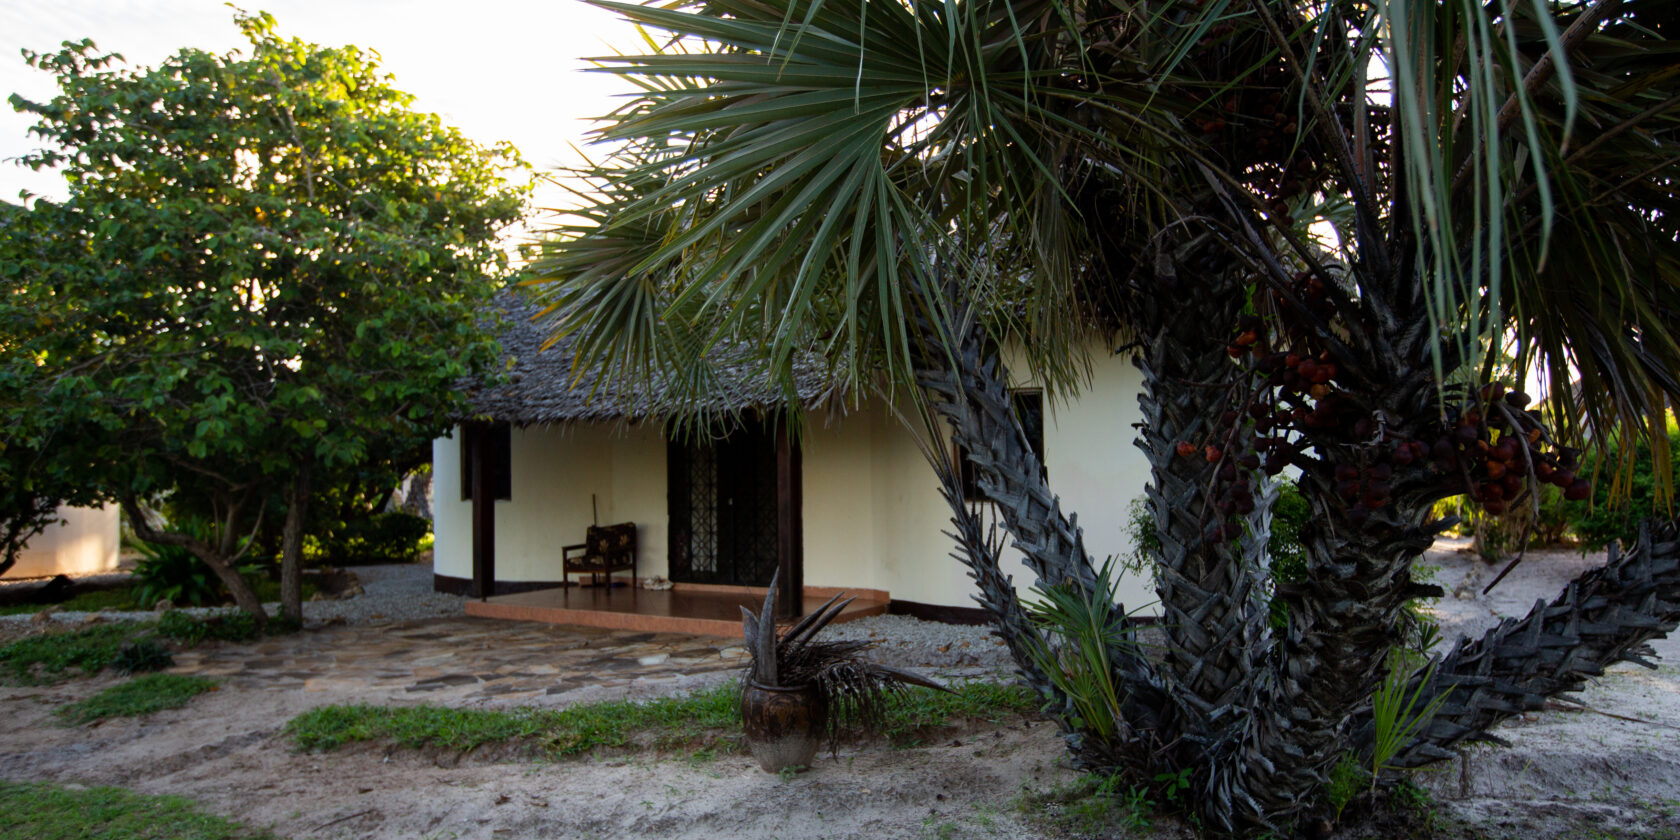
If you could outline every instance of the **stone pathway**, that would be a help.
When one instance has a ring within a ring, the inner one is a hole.
[[[212,676],[237,689],[314,693],[320,702],[407,703],[423,702],[451,706],[557,706],[593,700],[649,697],[716,684],[734,675],[746,662],[746,650],[729,639],[665,633],[645,633],[462,617],[372,626],[327,627],[248,644],[209,644],[176,654],[173,673]]]

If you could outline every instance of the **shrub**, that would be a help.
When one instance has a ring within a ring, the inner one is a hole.
[[[190,646],[209,640],[236,642],[250,641],[260,636],[254,617],[243,611],[228,611],[211,614],[201,618],[178,611],[171,611],[164,614],[157,623],[157,634]],[[273,634],[288,632],[293,628],[278,619],[270,619],[268,633]]]
[[[400,511],[392,511],[346,522],[332,532],[317,538],[320,560],[344,565],[413,561],[418,554],[421,541],[430,532],[430,520]]]
[[[163,670],[175,664],[169,651],[160,645],[153,638],[145,637],[130,642],[121,648],[111,663],[112,668],[125,675]]]
[[[1620,445],[1612,443],[1583,459],[1579,474],[1596,478],[1590,508],[1575,506],[1569,524],[1581,540],[1583,548],[1598,550],[1615,541],[1631,542],[1637,535],[1638,522],[1654,515],[1670,515],[1670,505],[1658,501],[1658,478],[1653,456],[1648,446],[1638,445],[1629,461]],[[1669,446],[1672,454],[1669,466],[1671,487],[1680,486],[1680,432],[1671,418],[1668,429]],[[1619,471],[1629,469],[1623,487],[1613,487]]]
[[[183,546],[157,545],[136,541],[135,547],[143,556],[135,568],[134,602],[142,609],[149,609],[160,600],[166,599],[178,606],[203,606],[223,603],[227,596],[226,588],[209,566]],[[213,530],[205,521],[188,518],[181,520],[181,528],[201,541],[210,542],[214,540]],[[260,568],[254,565],[238,566],[239,574],[249,577],[260,573]]]

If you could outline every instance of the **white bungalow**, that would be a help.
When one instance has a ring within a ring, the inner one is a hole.
[[[84,575],[116,571],[119,563],[120,525],[118,507],[113,505],[89,508],[64,506],[57,511],[58,520],[27,541],[19,553],[16,564],[5,574],[8,580],[66,575]]]
[[[510,361],[509,382],[470,393],[477,420],[434,442],[435,588],[471,594],[468,613],[633,628],[736,634],[740,604],[761,593],[779,568],[785,590],[814,598],[842,589],[859,596],[858,614],[888,611],[953,620],[982,620],[965,567],[951,557],[950,512],[913,435],[879,404],[837,410],[813,375],[800,388],[805,433],[790,437],[779,422],[747,422],[720,439],[671,439],[661,418],[672,412],[656,395],[630,395],[587,377],[573,384],[569,343],[541,349],[545,335],[519,303],[502,342]],[[1098,558],[1130,549],[1124,526],[1128,502],[1143,492],[1148,465],[1133,443],[1140,375],[1126,359],[1102,352],[1082,398],[1048,406],[1037,389],[1023,384],[1016,400],[1065,510],[1078,511],[1088,550]],[[636,586],[563,587],[562,548],[581,543],[590,524],[635,523],[637,582],[664,577],[675,585],[671,592],[639,591]],[[778,394],[743,375],[721,384],[709,409],[734,408],[767,418],[786,405]],[[1122,602],[1135,607],[1152,599],[1147,580],[1121,581]],[[1018,589],[1032,585],[1024,565],[1015,574]],[[473,494],[474,477],[488,492]]]

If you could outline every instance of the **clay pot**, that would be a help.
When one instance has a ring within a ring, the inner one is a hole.
[[[770,686],[750,682],[742,692],[741,712],[749,749],[764,771],[775,773],[790,767],[809,766],[826,732],[828,716],[827,700],[815,684],[792,687]]]

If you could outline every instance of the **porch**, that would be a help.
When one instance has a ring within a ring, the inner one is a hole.
[[[465,601],[466,615],[648,632],[667,632],[736,637],[742,633],[742,606],[756,613],[763,604],[766,588],[676,583],[671,590],[647,590],[636,587],[559,587]],[[848,597],[856,597],[835,620],[835,624],[888,612],[890,597],[882,590],[848,590]],[[801,615],[814,610],[842,590],[828,587],[805,587]]]

